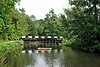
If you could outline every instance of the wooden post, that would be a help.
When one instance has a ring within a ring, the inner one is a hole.
[[[56,41],[58,37],[59,36],[54,36],[54,42],[55,40],[54,44],[54,48],[56,48],[56,44],[57,46]]]
[[[47,39],[48,39],[48,44],[47,45],[48,45],[48,47],[50,47],[50,45],[52,45],[51,41],[52,42],[51,39],[52,37],[51,36],[47,36]],[[50,43],[51,43],[51,44]]]

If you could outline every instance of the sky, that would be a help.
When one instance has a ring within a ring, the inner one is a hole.
[[[30,16],[32,15],[36,15],[34,16],[38,19],[43,19],[48,12],[49,14],[49,12],[51,9],[52,7],[57,15],[63,13],[63,8],[68,8],[69,7],[68,2],[68,0],[21,0],[19,7],[17,4],[16,7],[17,8],[24,8],[26,12],[25,13]]]

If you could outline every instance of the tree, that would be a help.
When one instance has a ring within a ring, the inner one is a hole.
[[[59,17],[56,17],[58,16],[54,13],[54,9],[51,9],[49,12],[49,14],[46,14],[46,16],[44,20],[44,29],[43,33],[47,35],[61,35],[62,27],[62,23],[60,21]]]
[[[32,30],[33,34],[34,35],[53,35],[51,36],[56,35],[61,35],[62,33],[62,24],[58,16],[55,14],[54,9],[51,9],[47,15],[46,13],[46,17],[44,19],[36,20],[33,24],[33,29],[32,27],[33,31]]]
[[[16,3],[20,0],[1,0],[0,3],[0,27],[2,28],[0,28],[2,32],[0,35],[4,36],[3,37],[3,39],[8,39],[8,37],[11,33],[12,32],[14,31],[12,30],[14,27],[11,23],[12,19],[11,16],[13,15],[13,11],[15,8],[15,3]]]
[[[100,28],[99,24],[100,24],[98,21],[100,20],[98,20],[100,8],[99,4],[100,6],[100,1],[98,0],[69,0],[70,6],[71,4],[71,9],[65,9],[65,12],[67,16],[67,22],[71,23],[70,24],[69,27],[71,32],[72,30],[74,35],[78,35],[78,36],[74,44],[75,47],[77,44],[79,48],[85,50],[89,51],[94,52],[99,49],[100,45],[99,47],[100,41],[99,42],[100,36],[100,34],[99,36],[100,32]],[[75,44],[76,42],[76,45]]]
[[[35,15],[34,17],[26,15],[25,12],[20,12],[17,10],[15,10],[13,15],[12,18],[15,19],[13,22],[13,26],[14,24],[16,28],[15,30],[17,31],[15,33],[17,38],[18,36],[19,38],[23,35],[33,35],[34,29],[33,30],[34,23],[36,20],[35,19]],[[16,18],[17,20],[16,24],[15,24]]]

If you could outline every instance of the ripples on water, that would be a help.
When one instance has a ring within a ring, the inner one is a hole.
[[[60,66],[61,58],[63,56],[59,56],[63,54],[60,53],[63,53],[62,48],[59,52],[56,50],[52,51],[48,50],[50,51],[37,51],[37,50],[34,52],[30,51],[32,50],[28,51],[29,53],[30,60],[32,61],[31,64],[30,64],[24,67],[62,67]]]
[[[79,51],[72,50],[70,47],[65,48],[67,49],[56,50],[50,51],[42,51],[40,52],[36,50],[35,50],[33,53],[30,49],[26,54],[25,51],[22,51],[22,57],[20,58],[22,61],[21,65],[17,66],[19,65],[16,63],[14,63],[14,67],[96,67],[100,67],[100,55],[91,54]]]

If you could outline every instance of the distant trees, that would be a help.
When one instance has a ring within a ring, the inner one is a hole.
[[[84,50],[93,52],[100,51],[100,0],[69,0],[69,3],[71,8],[67,9],[64,9],[65,14],[56,15],[54,11],[54,9],[51,9],[44,19],[37,20],[35,16],[34,15],[30,16],[29,16],[25,14],[25,10],[23,9],[16,10],[15,8],[15,4],[20,1],[18,0],[1,0],[0,3],[0,40],[11,40],[18,39],[23,35],[61,35],[69,39],[75,40],[72,46],[79,48]]]
[[[33,22],[31,18],[22,11],[20,12],[17,10],[15,10],[13,16],[12,15],[13,19],[15,19],[12,23],[15,25],[16,29],[15,28],[16,32],[15,31],[16,37],[21,37],[22,35],[26,35],[30,34],[31,30],[31,26]],[[16,21],[16,25],[15,22],[15,20]],[[16,20],[17,19],[17,22]],[[14,35],[14,36],[15,36],[15,35]]]
[[[34,29],[33,27],[34,30],[33,31],[34,33],[32,34],[37,35],[61,35],[63,29],[62,28],[62,24],[58,16],[54,13],[54,9],[51,9],[49,13],[45,15],[47,16],[43,19],[35,21],[34,25],[33,23]]]

